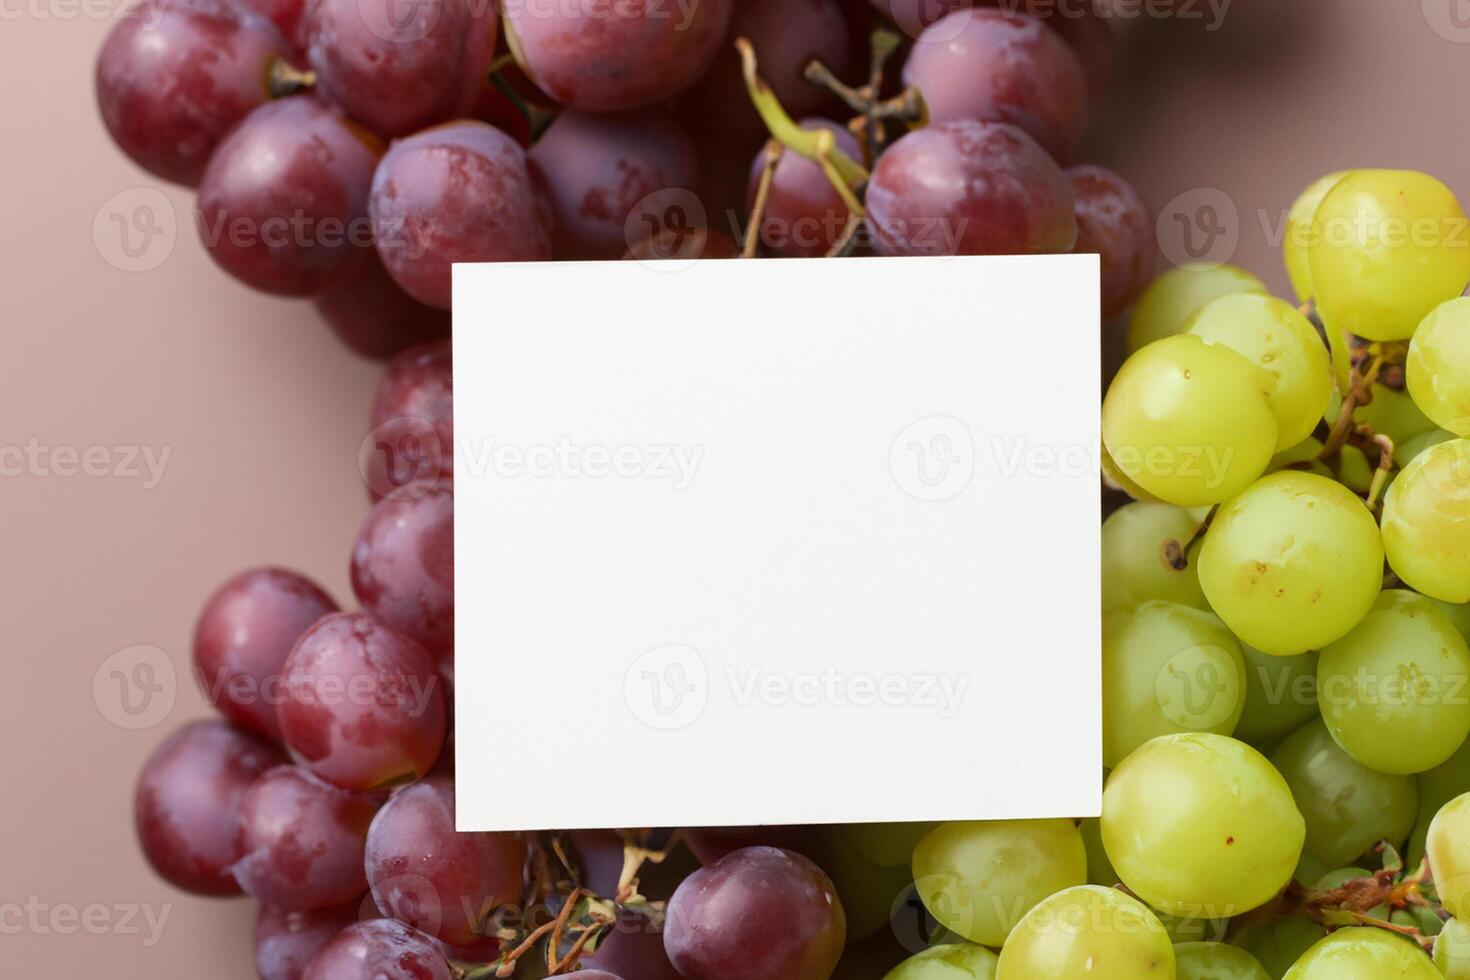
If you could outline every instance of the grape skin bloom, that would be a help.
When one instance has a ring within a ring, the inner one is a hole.
[[[997,980],[1168,980],[1175,977],[1176,961],[1173,943],[1156,915],[1144,904],[1117,889],[1086,885],[1060,891],[1033,908],[1009,935],[1001,951],[997,971]]]
[[[1460,439],[1433,446],[1417,457],[1398,475],[1386,494],[1382,522],[1382,539],[1390,565],[1405,583],[1425,595],[1452,604],[1470,603],[1470,440]]]
[[[1350,928],[1336,932],[1312,947],[1285,976],[1284,980],[1384,980],[1391,977],[1397,980],[1443,980],[1428,956],[1411,943],[1378,928]]]

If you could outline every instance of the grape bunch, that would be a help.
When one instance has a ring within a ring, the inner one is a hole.
[[[97,61],[96,92],[103,120],[119,147],[149,173],[197,189],[196,225],[207,252],[225,272],[259,291],[308,299],[351,349],[378,360],[447,335],[452,263],[584,259],[1089,252],[1102,255],[1104,313],[1125,310],[1149,282],[1154,251],[1149,209],[1122,177],[1093,165],[1074,166],[1094,106],[1106,87],[1114,56],[1108,23],[1086,3],[1064,12],[1043,6],[949,0],[932,10],[847,0],[426,0],[141,0],[110,34]]]

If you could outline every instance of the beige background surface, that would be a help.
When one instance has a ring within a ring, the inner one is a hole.
[[[113,447],[146,447],[171,454],[156,488],[128,476],[0,475],[0,977],[252,977],[249,902],[198,900],[175,892],[149,874],[132,838],[130,795],[137,768],[167,729],[206,712],[188,674],[188,635],[197,606],[217,581],[248,565],[270,561],[302,568],[345,597],[347,552],[366,504],[354,461],[377,368],[348,356],[317,324],[308,306],[250,294],[211,267],[186,223],[160,265],[145,273],[120,272],[112,214],[158,199],[153,183],[116,153],[99,125],[92,102],[92,61],[115,8],[111,0],[0,0],[0,454],[10,447],[108,447],[96,460],[127,462]],[[1119,80],[1099,121],[1089,156],[1134,178],[1156,209],[1187,193],[1177,210],[1187,215],[1210,203],[1239,240],[1236,260],[1284,288],[1271,234],[1296,191],[1318,174],[1347,165],[1408,166],[1432,171],[1467,196],[1469,138],[1456,110],[1470,84],[1470,30],[1456,32],[1448,16],[1456,0],[1347,0],[1237,0],[1217,33],[1195,20],[1127,24]],[[155,646],[178,673],[172,703],[167,685],[152,710],[171,709],[157,726],[135,731],[119,726],[118,688],[106,681],[94,697],[93,677],[114,652],[137,645]],[[163,188],[176,215],[188,217],[188,193]],[[168,919],[151,946],[143,908]],[[107,908],[88,912],[94,935],[73,919],[90,905]]]

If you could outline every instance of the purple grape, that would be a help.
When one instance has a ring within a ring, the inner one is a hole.
[[[354,924],[345,928],[317,952],[302,975],[302,980],[453,980],[456,976],[444,954],[431,938],[395,920],[383,919]]]
[[[370,207],[378,250],[388,271],[404,290],[419,301],[441,309],[451,308],[450,266],[455,262],[547,260],[551,255],[551,220],[548,206],[531,180],[523,150],[513,139],[486,123],[461,122],[428,130],[394,143],[380,164],[373,179]]]
[[[307,45],[305,30],[305,17],[306,0],[235,0],[242,6],[253,11],[271,22],[277,30],[290,44],[293,64],[304,64]]]
[[[241,12],[220,0],[145,0],[131,8],[113,28],[98,57],[95,80],[97,98],[104,124],[120,148],[140,166],[165,179],[193,186],[198,183],[213,152],[229,130],[266,100],[269,63],[290,53],[286,42],[265,19]]]
[[[866,202],[878,250],[889,255],[1008,254],[1070,252],[1077,235],[1073,195],[1065,173],[1028,134],[1011,125],[957,119],[918,130],[903,137],[881,156],[869,184]]]
[[[795,118],[821,111],[834,101],[829,91],[806,80],[803,73],[808,62],[818,59],[842,79],[851,80],[853,64],[849,23],[838,0],[741,0],[734,11],[729,38],[746,37],[758,55],[760,73],[787,112]],[[732,44],[725,44],[707,76],[687,95],[688,118],[702,132],[729,140],[733,137],[762,139],[767,131],[751,102],[745,86],[739,54]]]
[[[453,946],[470,947],[486,940],[485,922],[502,906],[518,906],[522,899],[522,875],[525,847],[519,835],[504,833],[455,832],[455,790],[451,780],[434,777],[396,791],[374,820],[367,836],[366,871],[375,901],[385,913]]]
[[[819,164],[790,151],[784,153],[776,166],[765,211],[761,223],[761,240],[774,254],[790,257],[811,257],[825,255],[842,235],[849,218],[849,210]],[[808,119],[801,122],[803,130],[824,129],[834,132],[837,148],[856,160],[861,160],[861,148],[857,139],[843,126],[829,120]],[[753,205],[763,170],[765,156],[763,151],[752,162],[748,192],[748,205]]]
[[[555,252],[559,258],[616,259],[629,248],[629,221],[639,230],[661,228],[660,215],[653,210],[636,211],[646,198],[658,191],[673,188],[691,190],[697,185],[698,171],[694,146],[679,126],[668,114],[652,112],[605,117],[573,109],[561,113],[527,155],[531,168],[547,190],[553,212]]]
[[[803,852],[814,841],[812,828],[803,826],[767,825],[763,826],[741,826],[684,828],[683,835],[690,851],[704,865],[710,865],[739,850],[757,846]]]
[[[354,901],[369,890],[363,867],[364,844],[369,826],[382,801],[378,795],[343,790],[316,777],[299,766],[282,765],[262,775],[243,796],[238,809],[237,852],[241,855],[233,870],[242,890],[265,904],[285,911],[324,908]]]
[[[255,937],[255,965],[260,980],[300,980],[307,964],[320,948],[346,927],[358,922],[358,907],[354,904],[316,910],[286,911],[261,905],[257,918]]]
[[[841,903],[830,880],[814,863],[796,853],[769,847],[751,847],[734,852],[690,875],[675,893],[666,910],[665,945],[671,962],[685,980],[828,980],[836,966],[845,944],[845,921]]]
[[[384,499],[375,504],[364,523],[352,552],[351,571],[353,590],[364,610],[400,633],[419,643],[435,659],[452,657],[454,640],[454,586],[453,491],[442,484],[401,497]]]
[[[600,939],[595,951],[582,957],[581,961],[586,967],[606,971],[610,974],[641,980],[683,980],[670,961],[664,946],[664,932],[656,928],[648,918],[626,909],[620,909],[617,921]],[[573,974],[579,980],[585,975]]]
[[[903,69],[904,82],[921,90],[932,120],[939,122],[961,119],[1007,122],[1024,128],[1063,165],[1074,156],[1086,131],[1089,97],[1085,73],[1077,56],[1057,33],[1033,18],[987,9],[958,11],[927,29],[918,39]]]
[[[196,721],[181,728],[155,750],[139,776],[135,797],[135,825],[144,855],[159,875],[176,887],[201,895],[224,896],[240,894],[240,888],[230,869],[238,855],[235,838],[237,809],[248,788],[261,773],[286,760],[275,747],[221,721]]]
[[[210,597],[200,615],[194,631],[193,650],[196,677],[205,695],[231,722],[278,741],[282,738],[275,708],[283,694],[283,667],[295,641],[316,621],[339,607],[316,583],[292,571],[275,568],[257,568],[242,573],[227,581]]]
[[[375,140],[309,95],[287,97],[257,108],[220,144],[201,180],[198,220],[207,251],[222,268],[250,286],[281,295],[310,295],[330,285],[352,267],[362,248],[370,246],[370,228],[366,217],[368,191],[379,154]]]
[[[317,310],[336,336],[351,350],[369,359],[386,360],[411,347],[449,337],[451,320],[447,312],[425,306],[405,293],[389,275],[375,249],[364,249],[352,269],[337,283],[316,296],[314,302]]]
[[[444,742],[447,715],[441,680],[432,660],[419,645],[362,613],[330,614],[312,627],[299,639],[286,664],[287,694],[277,711],[286,743],[301,764],[325,780],[348,790],[373,790],[420,778],[431,770]]]
[[[691,0],[677,5],[660,0],[519,0],[505,5],[505,22],[509,43],[529,78],[553,99],[576,108],[603,113],[647,108],[669,99],[699,80],[711,65],[726,36],[735,0]]]
[[[1150,283],[1153,271],[1155,250],[1154,222],[1148,207],[1133,187],[1119,175],[1098,166],[1079,166],[1067,171],[1074,191],[1078,236],[1074,251],[1101,255],[1102,311],[1103,317],[1111,317],[1125,311]]]
[[[407,496],[437,481],[448,481],[453,475],[452,346],[446,341],[412,349],[396,357],[389,365],[378,386],[370,416],[371,439],[370,454],[365,461],[364,472],[371,496],[376,500],[385,496]]]
[[[483,0],[430,0],[406,4],[399,0],[310,0],[306,20],[310,65],[316,74],[318,94],[383,137],[405,136],[434,123],[469,115],[477,105],[481,89],[485,86],[498,32],[494,5]]]

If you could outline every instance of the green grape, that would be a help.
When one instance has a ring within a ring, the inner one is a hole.
[[[1140,487],[1124,473],[1108,452],[1105,445],[1100,448],[1101,469],[1105,483],[1112,488],[1125,493],[1136,502],[1158,502],[1157,498]]]
[[[1246,686],[1245,666],[1238,642],[1214,614],[1171,602],[1152,600],[1108,612],[1103,618],[1103,742],[1105,766],[1114,767],[1147,741],[1165,734],[1206,731],[1226,735],[1232,733],[1244,707]]]
[[[1427,852],[1440,899],[1444,907],[1452,916],[1462,919],[1470,917],[1470,792],[1444,804],[1431,823],[1427,839]]]
[[[1421,433],[1404,442],[1395,444],[1394,459],[1396,464],[1402,469],[1429,448],[1456,439],[1454,434],[1442,429],[1432,429],[1427,432]]]
[[[1154,910],[1176,947],[1182,944],[1197,942],[1212,942],[1221,940],[1228,931],[1229,918],[1210,918],[1192,915],[1176,916]]]
[[[1200,523],[1185,510],[1162,503],[1132,502],[1114,512],[1102,525],[1102,574],[1104,611],[1150,599],[1162,599],[1201,609],[1208,609],[1193,563],[1177,570],[1165,557],[1165,542],[1172,540],[1183,546],[1192,539]]]
[[[1029,821],[958,822],[942,823],[919,842],[913,853],[912,874],[921,901],[939,923],[967,940],[998,948],[1021,916],[1050,894],[1087,881],[1087,855],[1080,831],[1073,820],[1033,820]]]
[[[1413,980],[1443,980],[1429,957],[1412,943],[1385,930],[1373,927],[1341,929],[1316,944],[1286,973],[1285,980]]]
[[[1459,439],[1429,448],[1406,467],[1387,491],[1382,520],[1382,537],[1388,561],[1403,582],[1423,594],[1454,605],[1470,602],[1470,440]]]
[[[1177,980],[1272,980],[1261,963],[1248,953],[1237,947],[1215,942],[1191,942],[1175,946]]]
[[[1294,875],[1294,880],[1306,887],[1310,887],[1330,873],[1328,865],[1304,850]]]
[[[1462,437],[1470,437],[1470,298],[1458,298],[1443,304],[1428,315],[1414,335],[1407,361],[1407,384],[1413,400],[1422,411],[1442,428]]]
[[[1368,613],[1382,586],[1383,551],[1377,524],[1363,501],[1339,484],[1314,474],[1286,471],[1267,476],[1220,509],[1199,554],[1200,583],[1213,608],[1242,642],[1276,656],[1296,655],[1320,647],[1345,635]]]
[[[1470,927],[1458,919],[1451,918],[1444,926],[1436,941],[1434,951],[1434,963],[1446,980],[1470,980]]]
[[[1244,293],[1223,297],[1208,304],[1191,320],[1186,332],[1210,343],[1226,346],[1262,368],[1276,380],[1268,399],[1278,422],[1277,452],[1299,444],[1315,430],[1335,388],[1330,353],[1313,325],[1292,305],[1271,295]]]
[[[1356,422],[1368,425],[1377,433],[1389,436],[1396,445],[1412,440],[1416,436],[1435,430],[1436,426],[1420,409],[1408,393],[1376,383],[1373,387],[1374,397],[1371,403],[1358,407],[1353,416]],[[1334,405],[1330,400],[1326,421],[1336,423],[1342,404],[1338,399]]]
[[[883,980],[994,980],[998,959],[996,954],[982,946],[964,943],[933,946],[905,960],[886,974]]]
[[[1235,737],[1256,745],[1282,737],[1317,715],[1317,675],[1318,653],[1311,652],[1289,657],[1270,656],[1242,643],[1247,683],[1244,709],[1234,732]]]
[[[1088,873],[1088,883],[1111,888],[1121,881],[1108,858],[1102,842],[1099,818],[1085,818],[1080,823],[1080,831],[1083,837],[1087,855]],[[1104,770],[1105,781],[1109,771]]]
[[[1417,778],[1419,797],[1418,819],[1405,853],[1406,864],[1411,870],[1418,867],[1426,853],[1428,831],[1431,821],[1442,807],[1459,796],[1470,791],[1470,741],[1466,741],[1449,760],[1431,770],[1419,774]]]
[[[1310,247],[1321,235],[1313,220],[1319,206],[1330,190],[1347,175],[1349,171],[1338,171],[1324,176],[1313,182],[1297,199],[1288,213],[1285,239],[1283,243],[1283,255],[1289,278],[1298,301],[1304,303],[1314,297],[1308,253]]]
[[[1242,914],[1272,899],[1290,882],[1303,848],[1306,828],[1286,783],[1261,754],[1241,741],[1215,734],[1184,734],[1157,738],[1136,751],[1115,770],[1105,786],[1101,827],[1106,851],[1125,884],[1150,905],[1165,912],[1218,918]]]
[[[1231,940],[1232,944],[1248,952],[1260,962],[1272,980],[1281,980],[1296,962],[1313,946],[1327,934],[1326,929],[1306,916],[1290,915],[1247,927]]]
[[[1470,280],[1470,240],[1466,236],[1466,216],[1452,192],[1429,175],[1407,171],[1361,170],[1348,174],[1326,193],[1313,218],[1315,237],[1306,251],[1318,310],[1328,327],[1377,341],[1408,339],[1431,309],[1463,293]]]
[[[1470,604],[1458,604],[1446,602],[1432,597],[1428,597],[1451,621],[1463,636],[1470,642]]]
[[[1275,379],[1227,347],[1208,344],[1194,336],[1175,336],[1153,343],[1128,359],[1112,382],[1103,404],[1103,435],[1106,448],[1120,471],[1150,494],[1178,506],[1198,506],[1230,499],[1259,478],[1275,453],[1278,427],[1268,399]]]
[[[1361,495],[1366,495],[1371,487],[1374,468],[1363,451],[1351,445],[1342,446],[1338,455],[1336,472],[1319,458],[1325,445],[1313,436],[1276,455],[1268,467],[1268,474],[1290,469],[1306,472],[1336,480]]]
[[[1168,980],[1176,975],[1173,945],[1158,918],[1142,903],[1117,889],[1088,885],[1067,889],[1046,899],[1028,912],[1005,942],[999,958],[997,980],[1140,980],[1147,977]]]
[[[857,941],[872,936],[889,925],[896,904],[912,883],[912,877],[907,862],[896,866],[884,866],[871,861],[839,827],[817,832],[811,857],[828,875],[844,908],[848,941]]]
[[[1383,591],[1368,616],[1346,636],[1322,650],[1318,670],[1319,701],[1323,718],[1337,743],[1360,763],[1385,774],[1410,774],[1429,770],[1449,759],[1470,735],[1470,647],[1449,619],[1428,599],[1406,590]]]
[[[1135,352],[1156,341],[1183,332],[1188,322],[1199,310],[1220,297],[1245,292],[1266,293],[1266,286],[1250,272],[1228,265],[1212,266],[1200,264],[1174,268],[1158,276],[1135,305],[1128,332],[1127,347],[1130,352]]]
[[[908,867],[911,862],[913,850],[919,841],[938,825],[934,822],[915,823],[879,823],[843,825],[838,831],[871,863],[886,867],[900,866]]]
[[[1356,761],[1337,745],[1321,719],[1312,721],[1285,739],[1273,754],[1272,762],[1286,781],[1306,822],[1306,851],[1332,866],[1346,866],[1386,840],[1397,846],[1405,841],[1414,825],[1418,807],[1418,789],[1414,777],[1378,773]]]

